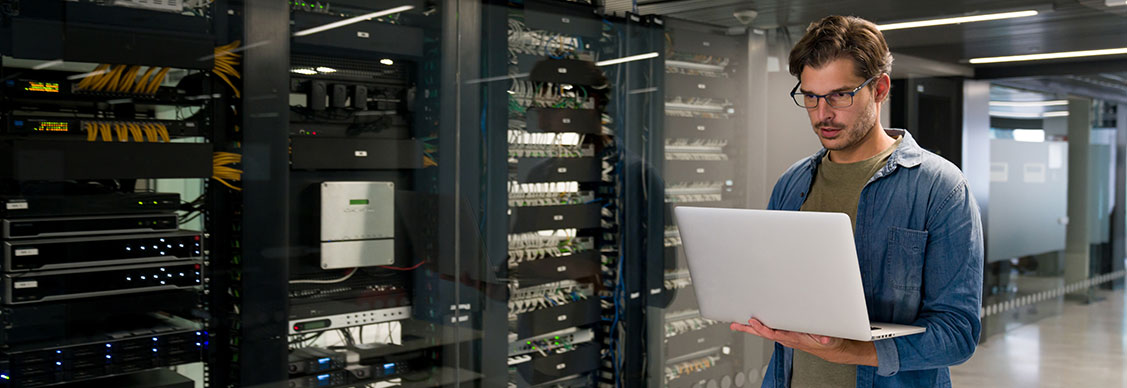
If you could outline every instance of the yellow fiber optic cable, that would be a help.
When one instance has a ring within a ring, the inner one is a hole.
[[[158,123],[156,125],[158,133],[159,134],[162,141],[167,143],[170,142],[170,135],[166,126]]]
[[[143,142],[144,140],[142,134],[141,126],[139,124],[131,123],[129,126],[129,130],[133,137],[133,141],[138,142]]]
[[[98,135],[97,133],[96,124],[92,124],[87,122],[83,122],[83,127],[86,132],[87,136],[87,140],[92,142],[96,140]]]
[[[171,68],[165,67],[158,72],[154,75],[153,79],[148,86],[145,94],[155,94],[158,90],[162,83],[165,77]]]
[[[139,71],[141,67],[139,66],[131,66],[117,86],[117,91],[122,92],[129,92],[136,80],[136,76]]]
[[[96,67],[92,73],[98,73],[94,75],[87,76],[77,83],[76,87],[79,89],[88,89],[99,77],[105,73],[99,73],[108,70],[110,65],[106,64],[101,64]]]

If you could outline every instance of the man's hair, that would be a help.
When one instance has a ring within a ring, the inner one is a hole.
[[[844,58],[853,60],[856,74],[865,80],[882,73],[890,73],[893,59],[883,36],[875,24],[864,19],[852,16],[836,16],[829,16],[810,24],[806,33],[789,53],[789,72],[798,78],[805,67],[819,68],[837,59]]]

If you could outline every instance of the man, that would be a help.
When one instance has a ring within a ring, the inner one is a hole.
[[[777,342],[762,386],[772,387],[950,387],[949,367],[970,359],[979,338],[983,256],[982,231],[978,208],[961,172],[948,161],[921,149],[906,130],[885,130],[879,122],[881,104],[889,95],[892,58],[882,35],[873,23],[854,17],[829,16],[810,25],[806,34],[790,53],[789,70],[800,80],[790,96],[808,113],[813,129],[824,149],[790,167],[775,185],[768,208],[775,210],[845,212],[854,223],[855,240],[870,320],[927,327],[926,333],[872,342],[861,342],[771,329],[752,318],[747,325],[733,323],[731,328]],[[817,243],[818,231],[810,231],[811,243]]]

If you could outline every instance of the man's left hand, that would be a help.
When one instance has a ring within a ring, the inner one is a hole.
[[[771,329],[756,319],[750,319],[747,325],[732,323],[730,327],[731,330],[744,332],[777,342],[784,346],[809,353],[830,362],[841,364],[877,366],[878,362],[875,346],[872,342],[863,342],[825,336]]]

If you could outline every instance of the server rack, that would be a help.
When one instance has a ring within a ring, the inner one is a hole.
[[[650,252],[663,259],[648,269],[649,279],[654,288],[660,287],[660,297],[654,297],[650,310],[649,386],[691,387],[703,384],[741,387],[757,385],[761,377],[762,351],[743,335],[731,332],[725,323],[701,318],[672,212],[673,206],[746,207],[747,182],[742,182],[740,173],[748,161],[746,151],[739,146],[748,140],[741,105],[747,98],[747,39],[744,34],[730,35],[724,29],[678,20],[668,20],[665,35],[664,113],[662,175],[664,186],[664,209],[662,215],[664,230],[652,230],[649,235],[662,241],[650,246]]]
[[[481,377],[462,353],[466,342],[481,339],[479,333],[466,325],[459,268],[474,257],[460,252],[476,243],[471,239],[458,243],[456,235],[471,229],[458,223],[456,214],[467,210],[457,199],[460,157],[454,113],[458,104],[447,101],[458,89],[446,80],[445,66],[458,64],[447,34],[456,34],[462,22],[452,16],[465,9],[462,4],[415,1],[384,2],[347,1],[327,3],[308,2],[289,6],[292,35],[289,57],[288,190],[288,324],[291,385],[327,384],[340,387],[393,382],[403,386],[443,386],[473,383]],[[355,209],[373,210],[382,207],[379,219],[390,220],[383,240],[336,241],[326,235],[326,227],[344,219]],[[361,200],[353,199],[331,220],[329,187],[364,185],[388,188]],[[347,361],[320,369],[294,373],[293,365],[317,350],[345,356]],[[396,12],[314,33],[318,27],[385,10]],[[338,256],[348,254],[350,242],[362,245],[353,264],[337,265]],[[343,344],[324,340],[339,332]]]
[[[135,383],[171,377],[144,371],[205,360],[209,351],[210,302],[207,298],[214,255],[209,232],[180,230],[180,226],[206,211],[207,194],[193,201],[176,194],[148,194],[150,178],[205,179],[213,176],[212,137],[226,129],[214,102],[232,91],[219,81],[219,62],[228,63],[218,48],[229,43],[215,32],[214,25],[224,23],[226,14],[215,14],[212,5],[184,6],[170,12],[145,7],[129,8],[101,1],[15,1],[4,6],[3,63],[2,157],[0,175],[5,224],[11,227],[4,240],[4,279],[9,286],[3,293],[2,383],[7,386],[30,387],[75,382],[113,375],[127,375]]]

